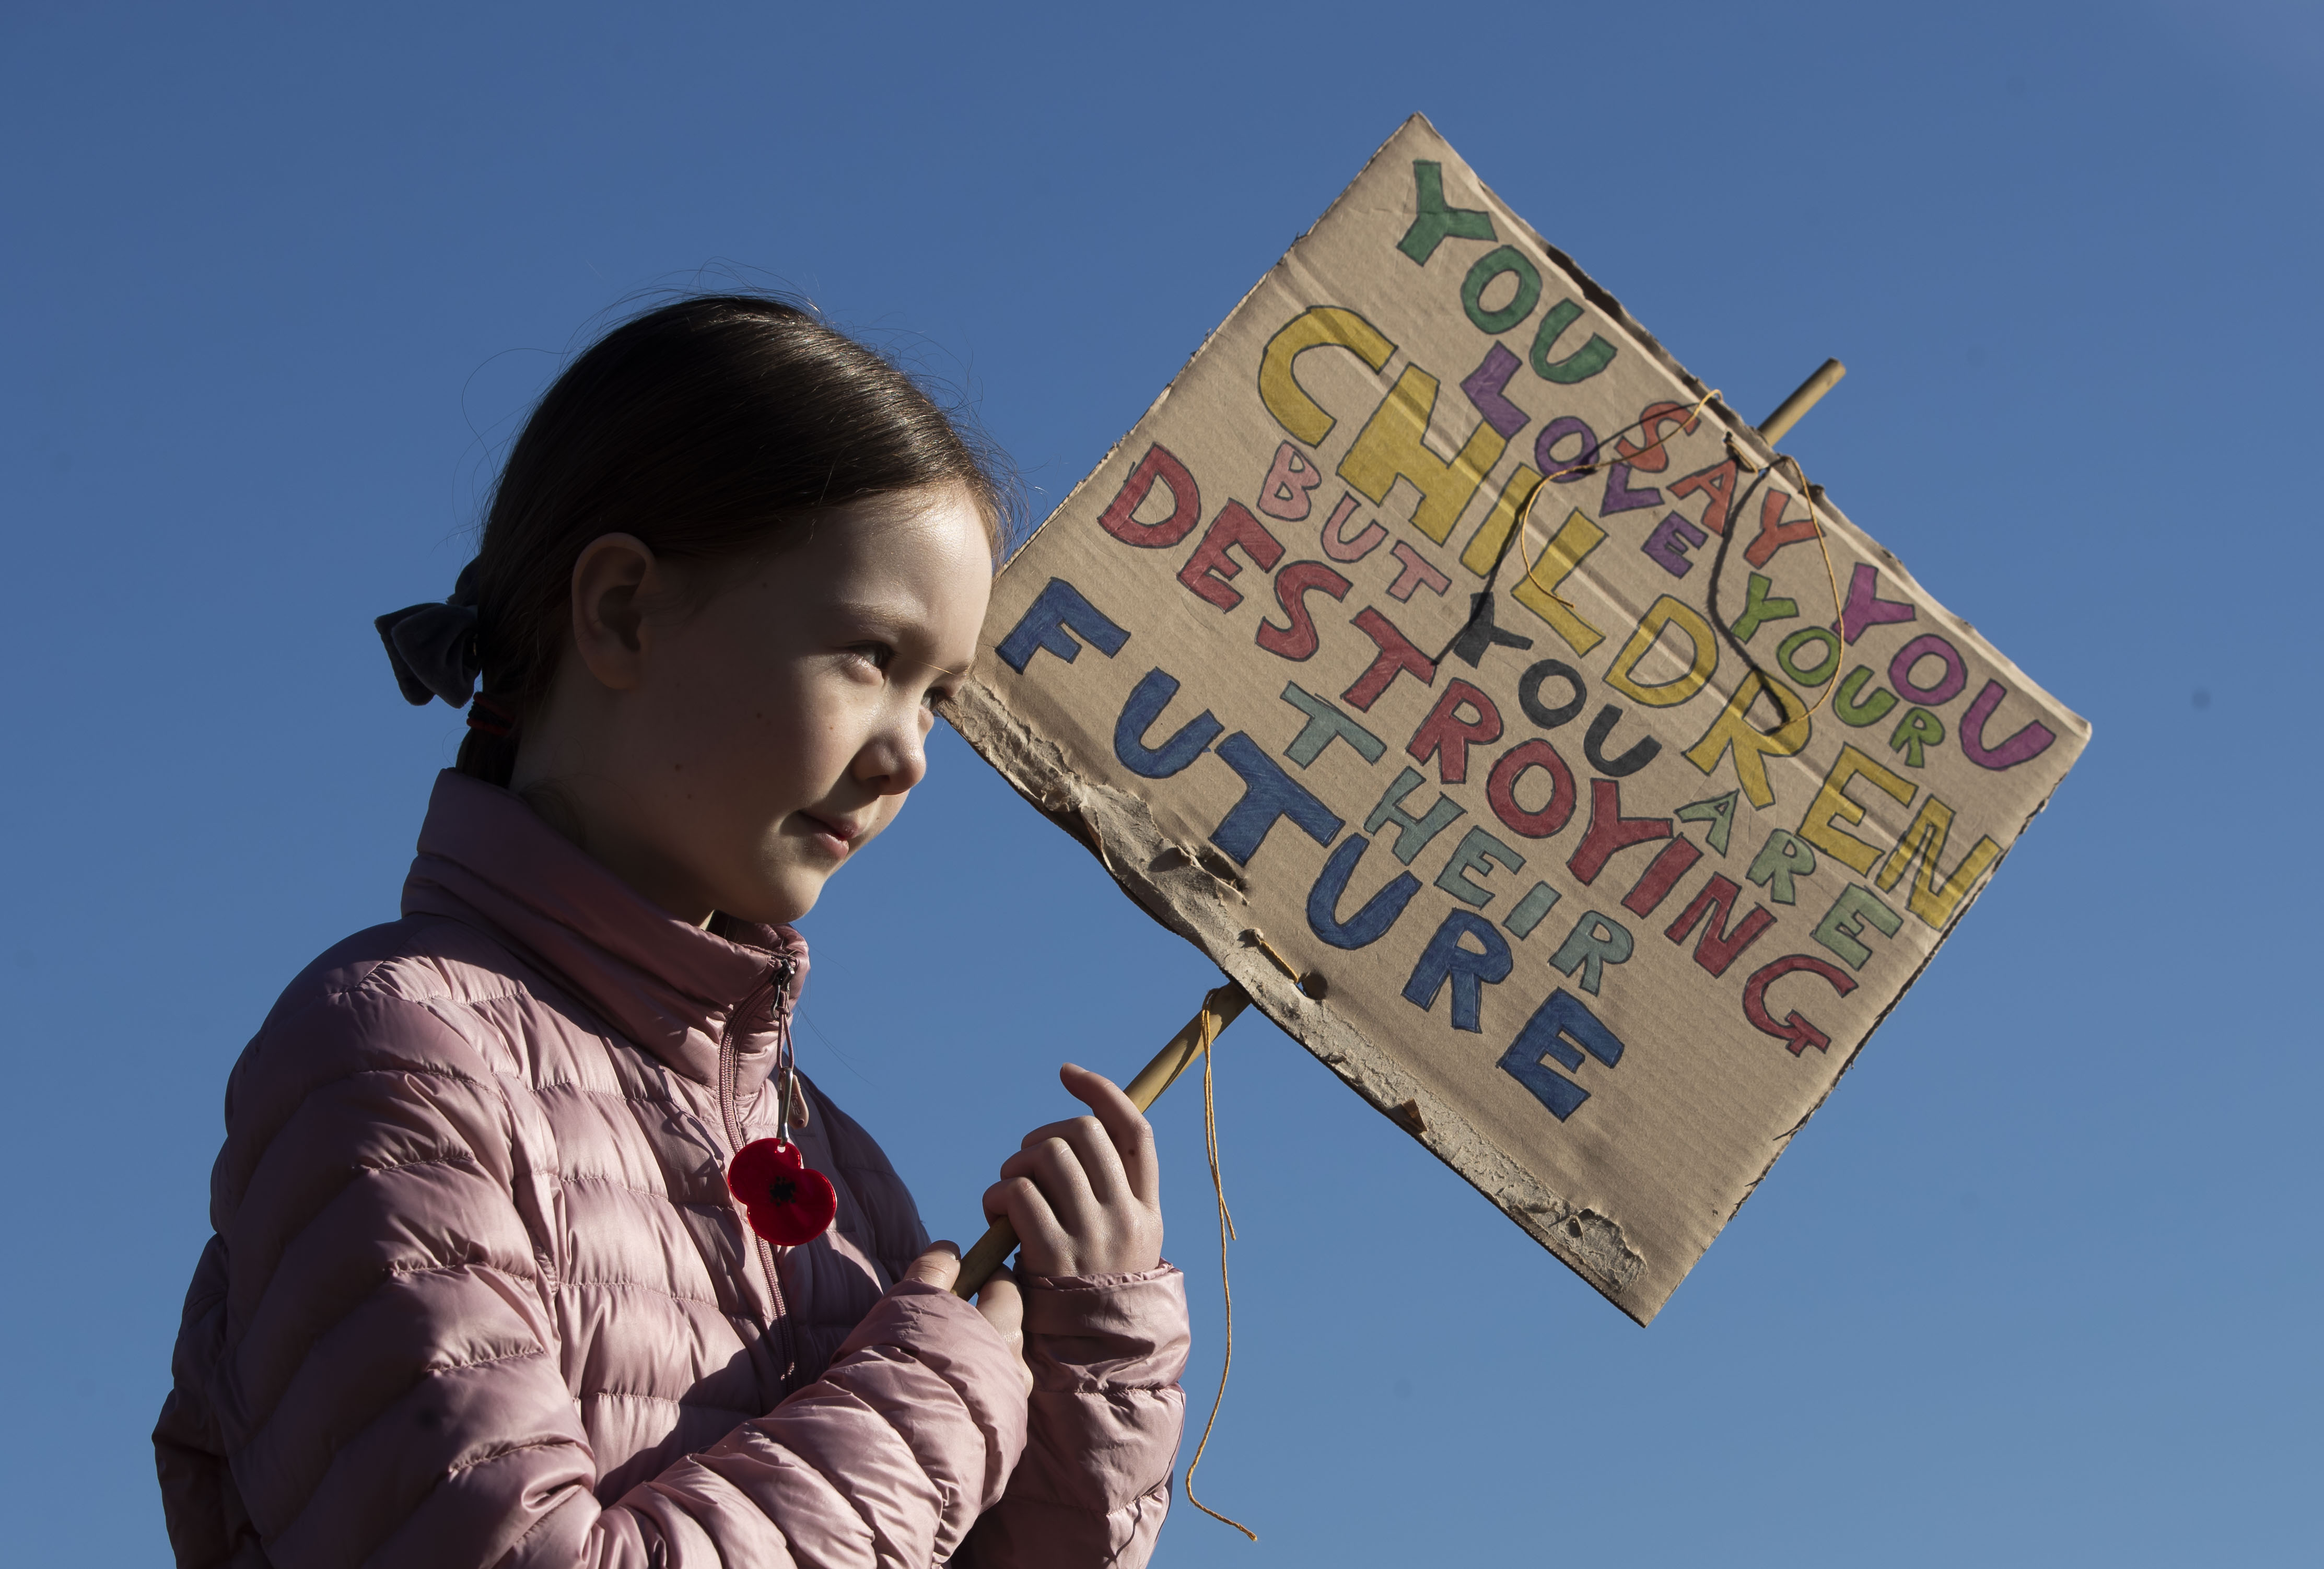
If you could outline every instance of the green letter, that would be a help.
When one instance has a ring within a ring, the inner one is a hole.
[[[1798,614],[1796,601],[1786,597],[1770,596],[1771,579],[1757,572],[1749,574],[1747,585],[1747,603],[1742,614],[1730,626],[1735,635],[1741,641],[1748,642],[1760,626],[1767,621],[1795,618]]]
[[[1924,766],[1924,746],[1942,743],[1946,732],[1942,722],[1925,709],[1915,706],[1908,711],[1893,732],[1890,743],[1891,751],[1905,752],[1904,763],[1916,769]]]
[[[1871,955],[1869,948],[1859,940],[1867,919],[1884,936],[1894,937],[1900,928],[1902,918],[1864,886],[1853,883],[1845,889],[1811,934],[1813,938],[1854,968],[1860,970]]]
[[[1816,853],[1788,830],[1778,828],[1772,831],[1763,848],[1746,874],[1752,885],[1768,886],[1770,900],[1784,906],[1796,903],[1794,877],[1812,875],[1817,868]]]
[[[1482,211],[1448,208],[1443,190],[1441,164],[1432,161],[1415,161],[1414,170],[1416,189],[1416,212],[1414,221],[1397,247],[1417,264],[1425,264],[1441,240],[1448,235],[1469,239],[1493,240],[1498,238],[1489,216]]]

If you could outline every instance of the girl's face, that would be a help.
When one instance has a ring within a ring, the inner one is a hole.
[[[681,918],[700,922],[715,911],[768,924],[793,921],[813,907],[826,879],[895,818],[908,790],[923,778],[934,705],[954,692],[973,660],[991,582],[990,542],[964,489],[874,497],[821,520],[805,543],[722,568],[708,595],[629,536],[608,536],[586,550],[574,576],[576,654],[560,671],[538,736],[521,752],[515,789],[546,785],[582,844],[641,891]]]

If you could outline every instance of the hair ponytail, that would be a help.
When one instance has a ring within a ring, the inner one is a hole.
[[[516,752],[516,718],[493,699],[480,692],[469,706],[468,726],[456,757],[456,770],[462,773],[505,788],[512,778]]]

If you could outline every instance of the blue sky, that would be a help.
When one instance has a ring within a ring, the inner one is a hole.
[[[2319,771],[2312,460],[2324,14],[2315,5],[1051,7],[69,7],[18,2],[0,13],[0,505],[11,571],[0,996],[14,1110],[0,1178],[16,1201],[0,1306],[0,1487],[22,1560],[144,1565],[166,1555],[147,1442],[203,1217],[226,1071],[282,983],[345,932],[390,918],[431,775],[451,757],[457,720],[399,701],[368,618],[450,588],[499,451],[560,360],[644,291],[738,281],[792,290],[972,398],[1046,512],[1408,112],[1422,109],[1504,197],[1748,415],[1835,354],[1852,374],[1786,444],[1846,511],[2044,686],[2094,721],[2093,745],[1964,927],[1651,1329],[1632,1325],[1256,1015],[1224,1038],[1218,1115],[1236,1218],[1237,1372],[1200,1491],[1260,1531],[1258,1546],[1182,1508],[1158,1559],[1170,1565],[1611,1560],[1644,1564],[2292,1564],[2317,1556],[2319,1033],[2310,996],[2319,857],[2300,782]],[[966,1230],[992,1163],[1061,1106],[1057,1058],[1134,1068],[1216,978],[948,735],[908,813],[813,915],[807,1068],[890,1145],[938,1232]],[[1193,1271],[1198,1407],[1216,1378],[1216,1282],[1195,1096],[1160,1107],[1175,1255]]]

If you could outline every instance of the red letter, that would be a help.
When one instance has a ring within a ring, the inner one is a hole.
[[[1425,586],[1441,597],[1450,586],[1449,577],[1420,556],[1408,542],[1398,540],[1391,552],[1401,564],[1401,570],[1388,590],[1390,598],[1407,603],[1417,586]]]
[[[1691,434],[1700,418],[1686,405],[1671,402],[1658,402],[1643,411],[1637,426],[1649,441],[1644,448],[1636,447],[1627,436],[1618,438],[1615,445],[1620,457],[1638,472],[1665,472],[1670,460],[1664,427],[1674,423]]]
[[[1696,963],[1714,977],[1722,975],[1731,964],[1774,924],[1775,918],[1763,906],[1755,905],[1751,912],[1722,935],[1720,928],[1729,920],[1741,892],[1738,884],[1723,875],[1714,875],[1665,933],[1673,943],[1683,943],[1708,914],[1709,922],[1697,944],[1693,956]]]
[[[1519,744],[1497,761],[1488,780],[1488,801],[1498,818],[1513,831],[1528,838],[1545,838],[1557,834],[1569,820],[1577,800],[1576,782],[1563,760],[1547,741],[1536,738]],[[1549,800],[1539,812],[1526,812],[1516,799],[1516,785],[1528,771],[1537,768],[1548,771],[1553,789]]]
[[[1381,651],[1363,675],[1342,695],[1342,699],[1359,711],[1368,711],[1400,673],[1410,673],[1433,686],[1435,666],[1375,608],[1366,607],[1351,622],[1376,643]]]
[[[1797,1057],[1808,1045],[1827,1051],[1830,1038],[1794,1011],[1784,1020],[1778,1022],[1768,1013],[1764,994],[1774,982],[1792,973],[1802,970],[1823,977],[1843,997],[1854,990],[1858,983],[1845,972],[1820,959],[1805,955],[1790,955],[1759,969],[1747,981],[1743,993],[1743,1008],[1747,1019],[1757,1029],[1786,1042],[1788,1049]]]
[[[1313,508],[1310,493],[1323,482],[1323,472],[1306,461],[1292,442],[1282,442],[1260,488],[1259,508],[1265,514],[1286,521],[1303,521]]]
[[[1178,544],[1199,521],[1201,503],[1197,485],[1185,465],[1161,445],[1154,443],[1134,468],[1101,519],[1102,526],[1117,539],[1139,548],[1163,548]],[[1151,524],[1139,523],[1133,515],[1158,477],[1169,489],[1174,509],[1168,518]]]
[[[1788,493],[1772,489],[1763,500],[1760,530],[1745,552],[1747,560],[1754,567],[1763,567],[1776,550],[1791,543],[1815,536],[1818,528],[1812,515],[1788,523],[1780,521],[1791,497]]]
[[[1275,580],[1276,594],[1289,623],[1284,627],[1265,620],[1258,629],[1255,640],[1260,647],[1288,660],[1305,661],[1315,652],[1321,640],[1304,602],[1308,592],[1320,590],[1341,601],[1350,590],[1350,581],[1321,562],[1297,561],[1283,568]]]
[[[1351,540],[1344,537],[1343,525],[1356,512],[1358,504],[1354,495],[1344,494],[1320,531],[1322,547],[1333,559],[1346,562],[1360,560],[1387,539],[1387,531],[1375,520]]]
[[[1673,829],[1670,818],[1630,819],[1621,817],[1618,781],[1597,778],[1592,780],[1592,814],[1583,838],[1568,863],[1571,871],[1585,886],[1593,882],[1612,854],[1634,844],[1672,836]]]
[[[1220,512],[1177,575],[1177,580],[1197,595],[1223,610],[1231,610],[1241,602],[1242,595],[1227,586],[1227,581],[1239,575],[1242,568],[1227,554],[1230,549],[1239,544],[1262,570],[1271,569],[1281,558],[1284,548],[1240,503],[1231,501]]]
[[[1624,907],[1641,916],[1650,915],[1667,896],[1677,881],[1701,856],[1701,850],[1683,835],[1675,837],[1657,854],[1623,900]]]
[[[1708,497],[1700,526],[1715,534],[1724,535],[1733,498],[1738,466],[1732,458],[1690,475],[1670,485],[1669,491],[1674,497],[1702,494]]]
[[[1425,716],[1407,744],[1407,753],[1419,761],[1436,755],[1443,785],[1465,782],[1468,744],[1490,743],[1502,734],[1502,721],[1496,707],[1482,691],[1463,680],[1453,679]],[[1473,717],[1463,720],[1456,710],[1465,706],[1473,711]]]

